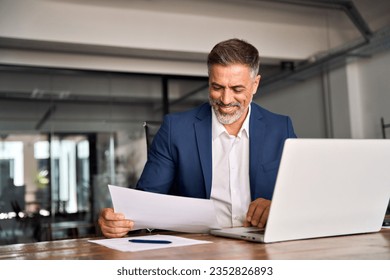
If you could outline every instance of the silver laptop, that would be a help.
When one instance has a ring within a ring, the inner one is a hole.
[[[288,139],[285,143],[279,169],[267,224],[263,232],[256,228],[248,228],[242,227],[217,230],[212,230],[210,234],[264,243],[353,234],[376,232],[380,230],[384,219],[390,196],[390,140],[333,139]]]

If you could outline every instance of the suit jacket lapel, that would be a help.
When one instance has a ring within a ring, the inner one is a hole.
[[[194,123],[194,126],[197,144],[199,156],[200,158],[202,171],[204,176],[204,180],[206,195],[210,199],[212,179],[212,145],[211,141],[212,137],[211,132],[211,110],[210,106],[203,106],[196,117],[200,120]],[[255,105],[251,107],[251,113],[249,125],[250,133],[250,162],[249,171],[252,201],[254,198],[254,187],[256,184],[256,177],[259,165],[261,161],[263,150],[263,143],[266,127],[262,120],[262,115]]]
[[[251,105],[251,114],[249,123],[250,137],[250,146],[249,150],[250,164],[249,169],[251,192],[251,197],[254,201],[254,186],[256,186],[256,177],[258,170],[259,165],[261,161],[263,150],[263,143],[266,127],[264,123],[261,119],[262,119],[262,115],[260,111],[256,107]]]
[[[212,146],[211,123],[211,108],[208,104],[207,106],[202,106],[197,117],[199,121],[194,123],[194,127],[195,131],[198,150],[201,163],[201,166],[204,178],[205,189],[207,198],[210,198],[211,191],[212,177]]]

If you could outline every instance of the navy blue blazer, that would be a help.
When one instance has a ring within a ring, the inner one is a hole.
[[[197,198],[210,198],[212,179],[212,149],[211,106],[206,103],[189,111],[166,115],[162,124],[152,143],[148,154],[148,158],[142,174],[137,184],[137,189],[164,194],[172,193],[183,196]],[[259,197],[271,200],[284,142],[288,138],[296,138],[291,121],[289,117],[276,114],[269,111],[252,102],[249,124],[250,141],[250,164],[249,169],[251,196],[252,201]]]

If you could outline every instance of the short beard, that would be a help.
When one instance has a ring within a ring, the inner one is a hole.
[[[235,122],[240,119],[240,118],[243,114],[245,110],[239,102],[225,104],[218,100],[213,99],[209,96],[209,102],[212,107],[219,122],[224,125],[229,125]],[[233,113],[232,114],[222,113],[218,110],[218,106],[227,106],[232,107],[237,106],[239,109]]]

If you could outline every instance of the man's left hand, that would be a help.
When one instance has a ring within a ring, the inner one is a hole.
[[[244,226],[249,227],[247,226],[252,226],[260,228],[264,228],[268,218],[271,202],[271,201],[266,199],[260,198],[258,198],[250,203],[246,217],[246,221],[244,222]]]

